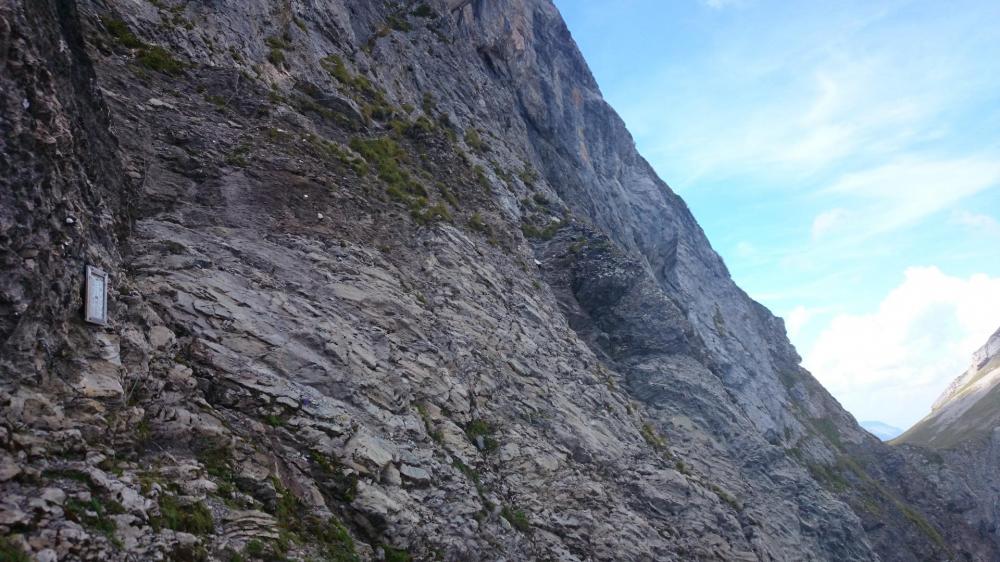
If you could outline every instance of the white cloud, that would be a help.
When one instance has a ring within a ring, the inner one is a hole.
[[[820,213],[814,220],[811,229],[813,239],[822,237],[823,235],[832,230],[841,223],[848,213],[842,208],[836,208]]]
[[[786,331],[791,339],[796,338],[803,328],[811,319],[816,312],[803,306],[799,305],[785,315]]]
[[[834,317],[806,355],[804,364],[858,419],[872,419],[907,427],[927,413],[938,394],[966,368],[971,355],[1000,324],[1000,278],[976,275],[964,279],[947,275],[935,267],[914,267],[906,270],[904,281],[885,297],[874,312],[859,315],[843,314]]]

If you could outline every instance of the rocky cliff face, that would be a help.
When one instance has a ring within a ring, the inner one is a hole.
[[[801,366],[779,320],[737,288],[686,207],[638,154],[621,120],[605,102],[555,8],[548,0],[389,2],[315,1],[39,0],[0,4],[2,227],[0,426],[0,549],[33,553],[38,559],[619,560],[833,560],[996,559],[998,547],[957,512],[913,458],[885,446],[859,427]],[[87,262],[111,272],[111,322],[106,328],[81,322],[81,279]]]

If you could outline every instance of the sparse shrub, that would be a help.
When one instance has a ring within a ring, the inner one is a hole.
[[[285,54],[282,50],[278,49],[272,48],[269,52],[267,57],[269,62],[276,66],[283,66],[286,60]]]

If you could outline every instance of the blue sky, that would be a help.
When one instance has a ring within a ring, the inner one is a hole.
[[[856,417],[906,427],[924,415],[939,392],[966,367],[969,355],[1000,325],[1000,25],[1000,1],[876,1],[800,2],[760,0],[555,0],[607,98],[627,122],[643,155],[687,202],[742,288],[785,319],[805,364]]]

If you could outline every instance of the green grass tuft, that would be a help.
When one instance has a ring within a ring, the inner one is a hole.
[[[31,562],[31,558],[20,547],[16,546],[6,537],[0,537],[0,562]]]
[[[146,68],[159,72],[172,75],[178,75],[183,73],[185,67],[184,63],[176,59],[164,48],[157,46],[149,46],[142,49],[137,57],[137,61]]]
[[[516,530],[526,533],[531,530],[531,524],[527,516],[524,511],[514,509],[508,506],[504,506],[501,511],[501,516],[505,518]]]
[[[499,448],[499,444],[493,436],[495,429],[493,425],[486,421],[481,419],[475,419],[468,423],[465,428],[465,433],[472,443],[477,443],[479,437],[482,437],[484,452],[492,452]]]
[[[202,535],[210,533],[214,530],[214,523],[211,512],[203,502],[197,502],[187,505],[182,504],[176,496],[164,494],[159,498],[160,516],[154,520],[154,527],[163,527],[178,531],[186,532],[197,535]]]

